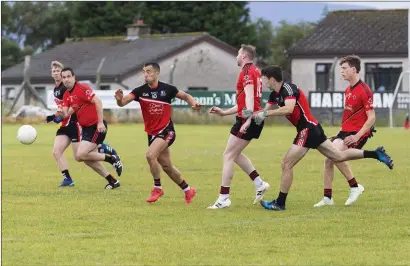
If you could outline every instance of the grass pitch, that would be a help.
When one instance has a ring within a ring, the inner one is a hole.
[[[185,205],[182,192],[163,172],[161,181],[166,195],[153,205],[145,202],[153,184],[145,158],[147,138],[141,125],[109,125],[107,140],[122,156],[124,168],[120,189],[109,191],[103,189],[107,182],[86,166],[73,160],[71,149],[66,152],[70,172],[77,185],[72,188],[58,188],[61,176],[51,154],[56,125],[37,125],[38,138],[33,145],[26,146],[19,143],[15,136],[19,125],[2,125],[2,265],[197,265],[281,265],[285,264],[298,265],[370,265],[410,265],[410,185],[409,130],[380,128],[364,148],[372,149],[382,144],[395,161],[394,171],[372,159],[351,162],[357,181],[365,186],[365,192],[353,206],[343,206],[349,191],[347,183],[338,171],[335,176],[334,193],[335,207],[317,209],[312,206],[321,199],[323,194],[322,175],[324,158],[316,151],[311,150],[296,168],[294,182],[289,195],[286,212],[267,211],[252,203],[254,199],[254,185],[247,176],[236,167],[231,191],[232,207],[221,210],[209,210],[205,208],[217,199],[221,180],[222,156],[229,133],[230,126],[200,126],[176,125],[177,139],[171,149],[173,161],[190,185],[196,187],[198,192],[191,205]],[[296,135],[294,127],[266,126],[260,139],[252,142],[244,152],[252,161],[264,180],[272,185],[264,199],[276,198],[278,192],[280,177],[280,162]],[[336,133],[338,128],[324,128],[328,135]],[[116,173],[107,163],[110,172]]]

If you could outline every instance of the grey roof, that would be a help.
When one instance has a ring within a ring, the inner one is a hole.
[[[406,57],[408,53],[408,9],[398,10],[357,10],[337,11],[329,13],[314,29],[313,33],[303,38],[290,48],[287,52],[290,57],[320,57],[339,56],[354,53],[360,56],[365,57],[375,56],[380,57]]]
[[[66,42],[51,49],[32,57],[29,70],[30,80],[33,83],[49,83],[51,79],[50,66],[51,61],[56,60],[62,62],[65,66],[72,67],[75,72],[77,78],[81,80],[95,80],[96,71],[103,57],[107,57],[101,69],[101,82],[111,82],[120,81],[129,75],[134,74],[139,71],[145,62],[150,61],[161,60],[178,53],[200,42],[205,41],[209,42],[230,53],[236,55],[237,50],[231,46],[213,37],[206,33],[187,33],[185,34],[150,35],[131,41],[126,40],[125,36],[109,37],[99,37],[67,40]],[[2,72],[2,83],[13,84],[22,82],[23,76],[24,61],[3,71]]]

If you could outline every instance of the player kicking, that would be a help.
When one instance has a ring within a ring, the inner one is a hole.
[[[53,121],[58,124],[61,122],[61,127],[57,130],[53,148],[53,155],[59,168],[63,176],[63,180],[59,186],[62,187],[70,187],[74,186],[74,182],[69,172],[67,161],[64,156],[64,152],[71,143],[72,145],[74,155],[76,154],[81,138],[81,127],[77,120],[76,114],[71,115],[62,120],[53,115],[47,116],[46,121],[48,123]],[[54,89],[54,100],[57,106],[61,108],[63,101],[63,96],[66,90],[65,86],[61,80],[61,71],[64,67],[63,64],[57,61],[51,61],[51,73],[56,85]],[[102,153],[116,154],[115,150],[111,148],[108,144],[104,144],[101,148]]]
[[[107,171],[101,161],[105,161],[111,163],[120,177],[123,169],[122,163],[118,155],[103,154],[98,152],[98,145],[103,143],[106,136],[107,125],[103,118],[103,110],[101,100],[94,93],[88,85],[76,82],[74,71],[70,68],[65,68],[61,70],[62,81],[67,89],[63,97],[63,107],[59,109],[58,116],[64,119],[75,113],[82,128],[81,135],[81,140],[77,149],[75,155],[77,161],[83,161],[101,176],[105,177],[108,182],[104,189],[114,189],[120,187],[120,183]]]
[[[310,148],[316,149],[325,156],[334,162],[339,163],[344,161],[368,158],[376,159],[384,163],[391,169],[393,168],[393,160],[388,156],[383,147],[379,147],[373,151],[353,149],[349,149],[341,151],[327,138],[321,126],[312,115],[306,98],[303,92],[294,84],[283,82],[282,69],[277,66],[269,66],[262,70],[262,75],[269,89],[273,90],[269,98],[269,103],[272,107],[274,103],[280,107],[275,110],[263,111],[252,114],[247,111],[244,116],[252,116],[257,124],[261,124],[269,116],[286,116],[291,123],[296,127],[298,133],[291,147],[282,162],[282,178],[279,195],[275,200],[269,202],[265,201],[261,201],[261,205],[266,209],[278,211],[285,210],[285,205],[287,196],[292,183],[294,166],[304,157]]]
[[[342,151],[350,148],[361,149],[372,135],[374,125],[376,118],[375,112],[373,106],[373,94],[371,89],[360,79],[359,74],[361,66],[360,57],[351,55],[341,59],[340,64],[342,77],[349,82],[350,86],[345,89],[345,105],[340,132],[336,136],[331,138],[335,147]],[[332,160],[325,158],[324,173],[324,197],[321,201],[314,205],[314,207],[329,206],[334,205],[332,194],[332,186],[334,175],[334,164],[339,169],[346,179],[350,187],[350,194],[344,205],[352,205],[364,191],[364,187],[360,184],[358,184],[347,161],[335,164]]]
[[[185,192],[185,201],[188,205],[192,200],[196,193],[195,188],[189,186],[186,181],[182,179],[181,174],[177,168],[172,165],[169,148],[175,141],[176,135],[173,123],[171,117],[171,110],[172,112],[171,101],[176,97],[186,101],[195,110],[201,109],[201,105],[197,103],[192,96],[176,88],[175,86],[159,81],[160,67],[156,62],[151,62],[144,65],[143,70],[145,82],[142,86],[135,88],[132,92],[125,96],[120,88],[115,93],[115,97],[118,106],[122,107],[133,101],[138,101],[140,104],[145,126],[145,130],[148,135],[148,150],[146,154],[147,161],[150,167],[150,171],[154,180],[154,187],[150,196],[145,200],[150,203],[157,201],[164,193],[161,184],[160,175],[161,169]]]
[[[262,91],[262,81],[260,73],[256,66],[252,62],[256,55],[255,47],[248,45],[242,45],[238,52],[237,59],[238,66],[242,68],[238,79],[236,92],[237,104],[233,107],[227,110],[223,110],[215,106],[211,108],[210,113],[216,114],[223,116],[237,114],[236,121],[230,132],[231,134],[228,140],[226,148],[223,155],[223,162],[222,183],[220,189],[220,195],[214,204],[208,207],[210,209],[217,209],[229,207],[232,201],[229,199],[230,187],[233,176],[235,163],[249,176],[255,185],[256,193],[254,204],[258,203],[262,199],[264,194],[269,188],[269,184],[262,180],[252,163],[242,152],[252,139],[258,139],[262,131],[264,124],[257,125],[251,118],[245,119],[242,112],[245,108],[251,111],[259,111],[262,109],[260,104]]]

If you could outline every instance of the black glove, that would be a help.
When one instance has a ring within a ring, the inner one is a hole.
[[[371,139],[369,138],[373,137],[373,131],[375,133],[378,131],[376,130],[375,129],[373,125],[370,129],[370,134],[368,138]]]
[[[50,115],[46,117],[47,124],[48,123],[52,121],[56,118],[56,115],[54,114],[52,115]]]

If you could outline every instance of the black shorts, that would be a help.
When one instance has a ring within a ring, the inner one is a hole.
[[[299,131],[297,135],[294,140],[293,144],[302,147],[315,149],[328,139],[327,138],[320,124],[315,125],[317,126],[313,126],[309,128],[305,128]]]
[[[97,124],[92,125],[88,127],[82,127],[82,141],[88,141],[94,143],[98,144],[96,145],[102,144],[105,139],[108,129],[108,127],[106,121],[104,120],[103,122],[106,128],[106,130],[104,133],[98,132],[97,128]]]
[[[153,135],[147,134],[148,136],[148,146],[149,146],[153,143],[156,138],[160,138],[164,140],[168,143],[168,147],[170,147],[174,142],[176,138],[176,135],[174,127],[173,122],[171,121],[166,128],[156,135]]]
[[[264,126],[264,122],[263,121],[261,125],[257,125],[253,119],[252,118],[251,123],[245,134],[241,133],[240,129],[245,122],[246,122],[246,119],[241,118],[237,116],[235,124],[232,127],[230,133],[235,136],[241,139],[243,139],[249,141],[252,139],[258,139],[260,136]]]
[[[369,136],[362,136],[357,143],[354,144],[347,147],[350,148],[361,149],[366,143],[369,138]],[[340,138],[338,139],[344,140],[346,137],[357,134],[357,132],[350,132],[340,131],[337,135],[335,139]]]
[[[62,126],[57,130],[56,135],[57,136],[62,135],[66,135],[73,143],[82,141],[81,140],[81,127],[77,121],[70,121],[68,125],[64,126]]]

